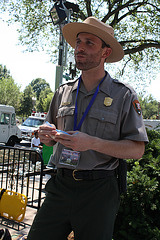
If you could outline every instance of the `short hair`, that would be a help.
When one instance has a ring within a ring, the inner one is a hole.
[[[35,131],[34,134],[35,136],[38,135],[38,131]]]

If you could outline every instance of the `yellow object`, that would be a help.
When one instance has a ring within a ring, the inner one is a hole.
[[[107,106],[111,106],[113,99],[109,97],[105,97],[104,101],[104,105]]]
[[[5,190],[5,191],[2,196],[0,202],[0,214],[1,216],[11,220],[14,220],[20,222],[24,219],[24,217],[26,209],[27,201],[27,197],[23,194],[22,194],[8,190]],[[2,188],[0,188],[0,191],[2,191]]]

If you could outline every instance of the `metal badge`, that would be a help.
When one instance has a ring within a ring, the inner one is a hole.
[[[66,106],[71,104],[71,102],[64,102],[63,101],[62,106]]]
[[[111,106],[111,105],[113,101],[113,99],[109,97],[105,97],[104,101],[104,105],[107,106]]]

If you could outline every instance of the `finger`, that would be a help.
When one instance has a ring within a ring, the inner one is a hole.
[[[43,125],[39,127],[39,131],[49,131],[56,130],[56,128],[45,125]]]
[[[46,143],[47,142],[48,143],[54,140],[55,141],[56,141],[54,137],[46,134],[44,136],[44,134],[40,136],[40,138],[41,142]]]
[[[56,134],[55,137],[55,141],[59,142],[64,145],[65,144],[66,144],[72,141],[73,138],[72,135],[62,134]]]
[[[75,135],[79,133],[79,131],[70,131],[66,132],[69,133],[71,135]]]
[[[51,135],[55,135],[56,133],[56,129],[49,128],[51,129],[46,128],[42,129],[44,128],[39,128],[38,132],[40,135],[44,135],[42,134],[47,135],[45,134]]]

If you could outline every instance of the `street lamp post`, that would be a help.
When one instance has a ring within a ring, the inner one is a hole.
[[[58,85],[62,84],[63,74],[63,67],[64,67],[66,63],[67,53],[67,44],[65,40],[64,39],[62,32],[62,27],[66,24],[70,22],[71,15],[73,12],[77,12],[77,14],[79,10],[79,6],[76,4],[69,2],[65,0],[57,0],[52,8],[51,7],[50,14],[51,18],[54,25],[59,25],[59,32],[60,30],[59,39],[59,49],[58,64],[56,67],[55,86],[55,90],[60,86]]]

